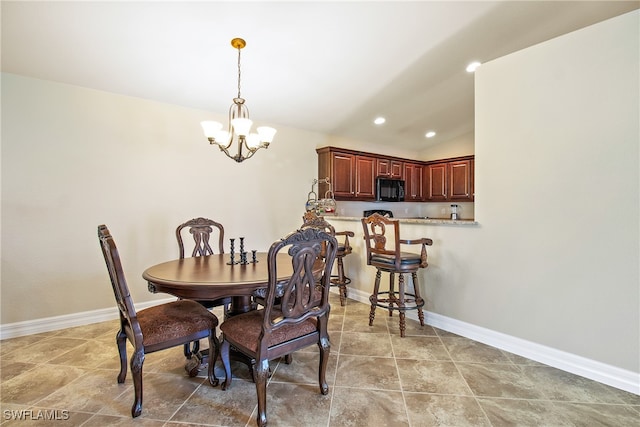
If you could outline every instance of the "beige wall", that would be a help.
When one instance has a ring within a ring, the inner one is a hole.
[[[466,305],[459,303],[445,286],[438,292],[444,310],[454,317],[636,372],[640,372],[639,263],[640,204],[639,149],[639,74],[639,13],[635,11],[496,60],[483,65],[476,73],[476,128],[475,145],[476,167],[476,219],[482,224],[474,244],[478,257],[473,261],[469,277],[475,283],[465,296]]]
[[[2,74],[2,234],[1,323],[5,324],[110,307],[114,305],[107,274],[98,244],[96,227],[103,222],[109,226],[119,247],[134,299],[138,302],[159,298],[149,293],[141,275],[145,267],[178,256],[174,233],[176,225],[196,216],[210,217],[224,224],[227,237],[245,237],[247,249],[266,250],[271,243],[300,224],[306,198],[317,167],[315,147],[324,143],[323,135],[280,127],[273,144],[239,165],[208,144],[198,122],[211,117],[209,113],[129,97],[7,74]]]
[[[435,243],[429,251],[429,267],[421,277],[428,311],[544,346],[634,372],[640,372],[640,285],[639,264],[640,206],[639,146],[640,128],[638,12],[634,12],[484,64],[476,75],[475,181],[476,185],[475,217],[479,226],[403,225],[403,238],[431,237]],[[376,269],[364,265],[362,237],[355,236],[353,257],[344,261],[354,289],[369,295]],[[350,229],[362,235],[360,223],[353,221],[334,221],[337,229]],[[453,151],[438,151],[433,157],[456,155]]]

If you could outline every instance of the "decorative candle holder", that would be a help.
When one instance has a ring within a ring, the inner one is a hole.
[[[257,250],[253,250],[251,251],[252,253],[252,259],[251,263],[256,263],[258,262],[256,258],[256,256]]]
[[[238,264],[238,262],[234,260],[235,253],[234,250],[235,239],[231,237],[230,242],[230,261],[226,264],[231,265]]]

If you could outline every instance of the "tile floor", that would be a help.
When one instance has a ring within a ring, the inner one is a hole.
[[[327,375],[330,386],[329,395],[321,396],[317,384],[317,347],[295,353],[292,365],[273,362],[273,372],[268,389],[268,418],[270,426],[456,426],[640,426],[640,396],[618,390],[428,326],[421,328],[415,321],[409,321],[406,338],[400,338],[396,315],[392,318],[379,311],[373,327],[368,326],[368,306],[350,299],[345,307],[340,306],[337,296],[332,295],[332,311],[330,322],[332,349]],[[233,385],[227,392],[210,386],[203,375],[193,378],[186,377],[181,347],[147,355],[144,367],[144,399],[142,416],[134,420],[129,415],[133,397],[131,378],[117,385],[118,360],[114,338],[118,322],[112,321],[80,327],[0,341],[2,426],[177,426],[255,426],[256,391],[245,365],[235,364]],[[219,362],[216,367],[219,377],[224,376]]]

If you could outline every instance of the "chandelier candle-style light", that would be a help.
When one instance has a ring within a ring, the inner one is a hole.
[[[223,124],[213,121],[205,121],[201,122],[205,135],[211,144],[215,144],[229,157],[239,163],[253,156],[258,149],[263,148],[267,148],[272,141],[277,129],[269,127],[259,127],[256,129],[257,133],[250,133],[251,127],[253,123],[249,118],[249,112],[244,100],[241,96],[241,51],[246,45],[245,39],[235,38],[231,41],[231,45],[238,50],[238,94],[230,108],[228,130],[222,130]],[[237,153],[234,155],[229,152],[235,142],[237,146]],[[246,154],[242,152],[246,148]]]

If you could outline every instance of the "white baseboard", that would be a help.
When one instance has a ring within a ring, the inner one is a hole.
[[[509,352],[586,378],[591,379],[616,388],[640,395],[640,374],[535,343],[437,314],[426,311],[425,316],[426,323],[432,326]],[[118,318],[117,308],[109,308],[8,324],[0,326],[0,340],[39,333],[47,332],[111,320]],[[368,304],[369,300],[369,294],[349,287],[349,298]],[[140,304],[136,304],[136,310],[175,300],[175,298],[169,298]],[[416,311],[410,311],[407,316],[417,321],[417,315]]]
[[[116,307],[111,308],[101,309],[39,319],[0,325],[0,340],[47,332],[111,320],[118,319],[118,311]],[[174,301],[176,298],[167,298],[169,299],[156,300],[139,304],[135,304],[137,310],[139,310],[166,302]]]
[[[491,330],[431,312],[425,311],[425,322],[431,326],[474,340],[553,367],[568,372],[623,390],[640,395],[640,374],[559,350]],[[349,287],[349,297],[358,301],[369,304],[369,294]],[[416,311],[408,311],[407,317],[418,320]]]

